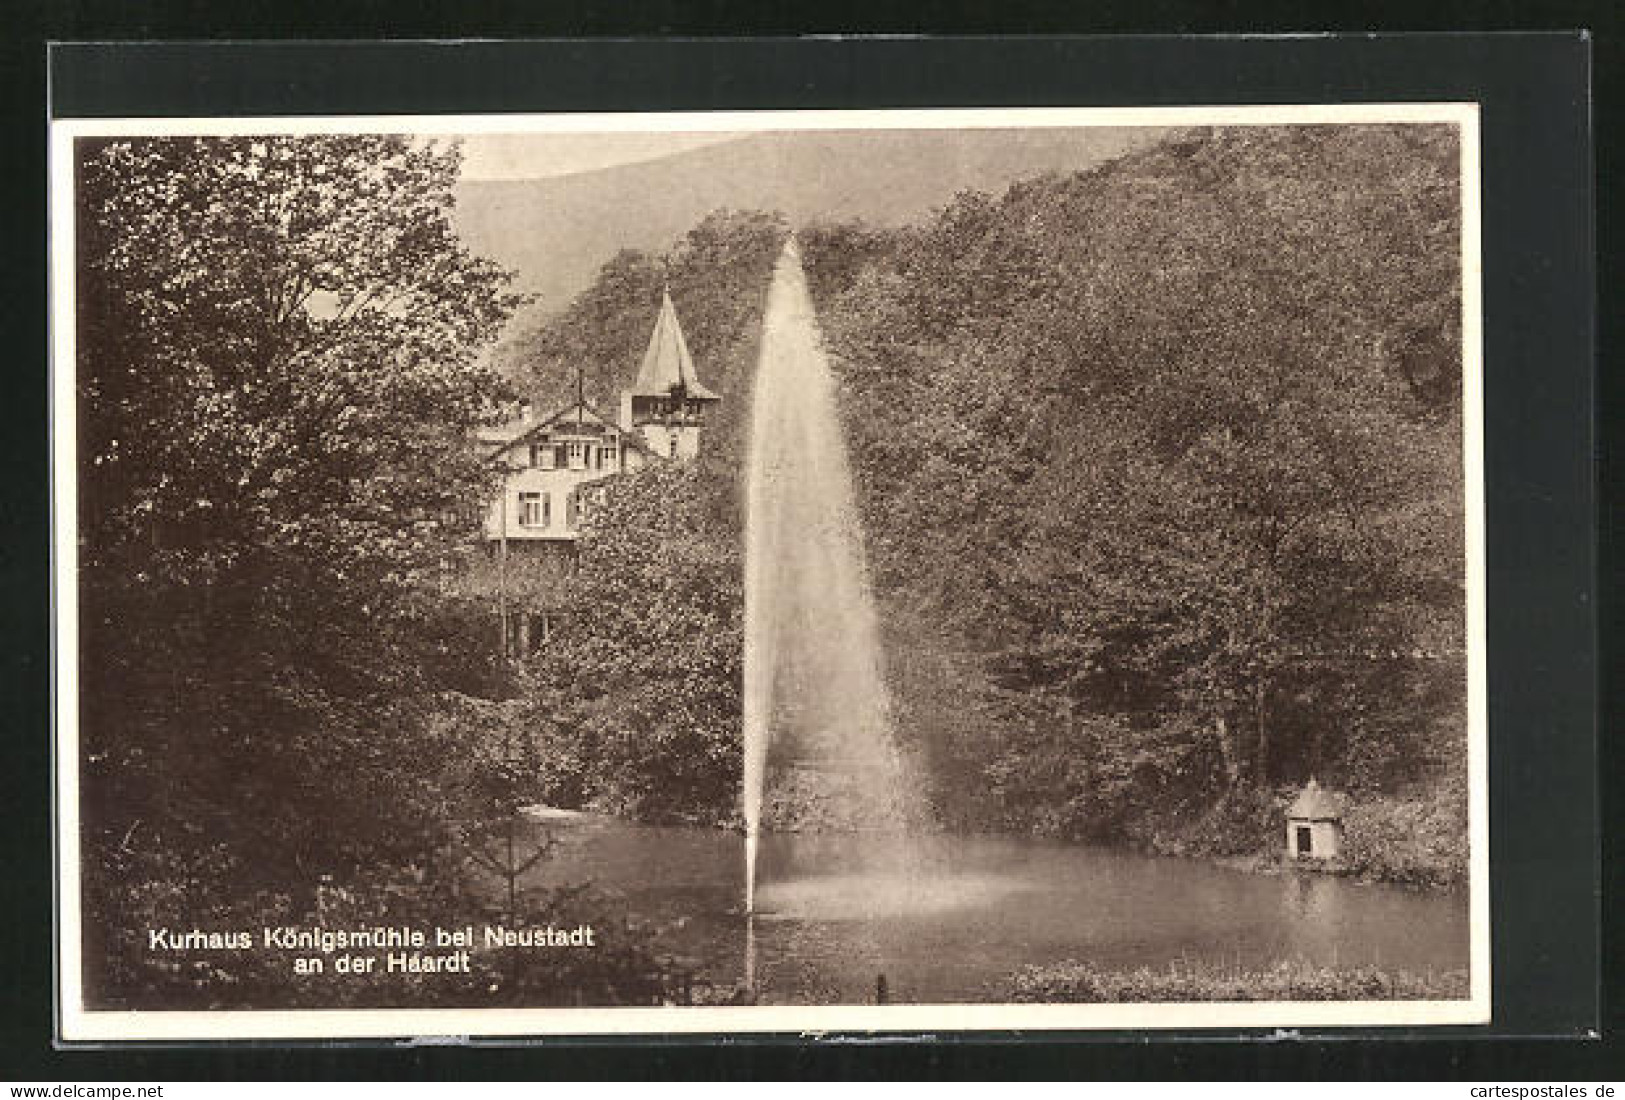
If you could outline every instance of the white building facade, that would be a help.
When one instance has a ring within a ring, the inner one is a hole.
[[[593,487],[608,478],[659,461],[688,461],[699,455],[702,430],[709,412],[721,399],[700,383],[669,294],[665,295],[634,386],[621,394],[620,419],[610,422],[581,400],[540,419],[532,416],[527,403],[516,420],[479,435],[491,461],[502,470],[503,490],[488,506],[483,521],[483,537],[494,551],[572,549],[579,536],[583,509],[591,506]]]

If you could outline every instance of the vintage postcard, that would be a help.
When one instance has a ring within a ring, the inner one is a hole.
[[[1427,103],[1253,108],[941,110],[57,121],[51,134],[60,1036],[77,1040],[1483,1024],[1489,1020],[1477,107]]]

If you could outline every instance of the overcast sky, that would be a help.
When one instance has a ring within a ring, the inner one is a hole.
[[[471,180],[500,180],[533,179],[562,176],[656,158],[745,136],[730,132],[696,132],[626,133],[494,134],[464,136],[463,178]]]

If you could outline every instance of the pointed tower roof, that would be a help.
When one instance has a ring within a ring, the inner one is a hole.
[[[715,400],[720,398],[704,387],[697,378],[695,368],[668,292],[663,291],[661,308],[632,392],[638,397],[664,397],[680,384],[690,397]]]

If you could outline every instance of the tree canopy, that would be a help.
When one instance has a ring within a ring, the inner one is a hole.
[[[967,192],[926,225],[895,233],[844,224],[802,232],[821,316],[837,360],[878,587],[890,603],[919,608],[973,657],[986,680],[983,702],[1013,691],[1048,703],[1039,744],[984,730],[978,743],[937,746],[954,785],[978,789],[977,776],[1072,774],[1095,797],[1127,782],[1142,805],[1158,791],[1190,794],[1204,805],[1235,787],[1301,781],[1309,772],[1376,789],[1462,758],[1463,551],[1460,443],[1459,201],[1455,135],[1448,127],[1290,127],[1187,132],[1087,173],[1018,183],[1000,198]],[[1073,827],[1115,826],[1111,812],[1098,807]],[[1008,797],[1037,806],[1057,797],[1023,788]]]
[[[77,343],[81,669],[87,841],[95,856],[122,865],[147,861],[145,878],[214,881],[226,876],[308,890],[321,874],[420,856],[434,844],[442,792],[415,760],[435,742],[421,704],[436,687],[447,659],[432,580],[453,539],[445,512],[484,491],[486,477],[467,441],[499,387],[477,356],[516,305],[507,274],[463,248],[448,221],[458,150],[402,136],[322,136],[82,140],[77,150]]]

